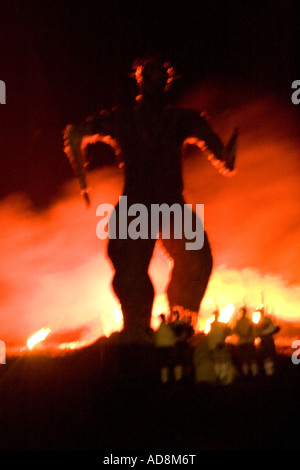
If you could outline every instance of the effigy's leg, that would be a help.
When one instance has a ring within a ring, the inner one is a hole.
[[[129,238],[127,239],[113,239],[109,241],[108,250],[108,255],[113,265],[115,272],[112,284],[114,291],[120,302],[122,310],[124,323],[124,331],[131,332],[141,333],[150,327],[151,316],[154,297],[154,289],[150,278],[148,274],[148,269],[152,256],[156,240],[146,239],[141,239],[133,240]]]
[[[181,307],[186,310],[193,312],[197,315],[200,305],[205,293],[212,270],[213,262],[209,241],[206,233],[204,231],[204,240],[203,247],[198,250],[186,250],[186,243],[188,240],[184,237],[180,239],[173,239],[175,238],[161,240],[164,248],[171,257],[174,263],[167,289],[167,294],[171,312],[175,307]]]

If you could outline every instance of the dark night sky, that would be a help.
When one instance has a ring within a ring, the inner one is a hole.
[[[0,107],[1,170],[0,183],[0,198],[19,190],[27,192],[38,207],[50,202],[63,182],[72,175],[62,150],[62,131],[67,123],[82,119],[96,111],[134,98],[136,90],[129,74],[132,60],[149,52],[160,52],[162,57],[172,61],[183,77],[176,85],[173,92],[175,97],[194,83],[210,76],[245,84],[245,93],[249,93],[249,83],[266,90],[273,89],[290,97],[291,82],[300,78],[297,74],[297,43],[298,13],[296,0],[250,1],[172,1],[150,2],[144,1],[96,0],[74,1],[65,0],[23,1],[2,1],[0,8],[0,79],[6,82],[7,104]]]

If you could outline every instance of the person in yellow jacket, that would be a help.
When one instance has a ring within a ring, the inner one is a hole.
[[[211,328],[208,334],[208,348],[210,352],[213,359],[214,366],[214,370],[218,381],[225,384],[232,382],[232,376],[233,368],[231,360],[231,357],[228,346],[225,341],[227,337],[232,334],[230,327],[226,324],[219,321],[219,312],[217,309],[214,313],[215,318],[211,325]]]
[[[241,315],[233,328],[233,332],[238,336],[237,345],[237,357],[239,365],[240,366],[242,375],[246,377],[251,373],[252,376],[256,376],[258,373],[258,366],[257,361],[255,344],[254,344],[256,333],[255,326],[251,320],[248,315],[248,311],[246,307],[243,307],[240,309]]]
[[[173,371],[175,364],[175,354],[176,336],[171,325],[166,322],[165,314],[161,314],[160,317],[161,319],[161,323],[158,329],[155,333],[154,338],[154,343],[157,351],[157,355],[158,365],[160,372],[160,379],[163,384],[165,384],[170,381],[171,375],[171,371]]]
[[[274,340],[273,335],[277,333],[281,327],[275,326],[270,316],[266,315],[264,308],[259,309],[261,315],[258,323],[257,324],[257,336],[261,339],[258,348],[258,352],[263,369],[266,376],[273,376],[275,373],[276,353],[276,349]]]

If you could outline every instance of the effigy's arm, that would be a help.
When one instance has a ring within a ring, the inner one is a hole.
[[[237,144],[238,132],[238,128],[236,128],[226,145],[223,145],[220,138],[212,129],[204,117],[201,115],[192,113],[190,121],[191,129],[190,137],[184,141],[197,146],[208,155],[208,159],[210,160],[214,167],[216,167],[221,174],[228,176],[234,174],[235,166]]]
[[[81,193],[87,205],[90,205],[89,190],[87,184],[87,169],[88,163],[86,152],[87,145],[98,142],[104,142],[113,147],[117,156],[121,152],[115,140],[111,136],[111,127],[110,119],[107,119],[104,115],[99,117],[100,118],[89,119],[79,124],[71,124],[66,127],[64,131],[64,150],[69,160],[75,175],[78,179],[81,190]]]
[[[226,176],[234,175],[235,171],[235,167],[237,144],[238,132],[238,128],[235,129],[229,140],[222,150],[221,157],[217,157],[214,153],[209,153],[208,158],[211,162],[218,170],[222,174]]]
[[[86,168],[88,164],[86,158],[86,154],[82,148],[82,141],[83,137],[88,131],[87,127],[85,123],[78,125],[68,125],[64,131],[64,151],[66,154],[73,169],[75,175],[78,179],[81,190],[81,193],[87,205],[91,204],[90,203],[86,178]]]

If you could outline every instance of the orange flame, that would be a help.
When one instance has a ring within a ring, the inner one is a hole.
[[[258,323],[261,317],[261,312],[257,310],[253,313],[252,318],[252,322],[256,324]]]
[[[233,313],[234,313],[235,309],[234,305],[231,303],[221,309],[218,321],[222,323],[228,323],[232,317]],[[204,328],[201,328],[201,322],[200,325],[200,331],[202,331],[203,330],[205,334],[209,333],[209,332],[211,328],[211,324],[214,320],[216,316],[212,315],[206,321]]]
[[[36,344],[37,344],[45,340],[46,336],[47,337],[51,330],[48,328],[42,328],[27,340],[27,346],[30,351]]]
[[[101,316],[101,320],[104,336],[108,337],[114,332],[121,331],[123,327],[123,318],[120,306],[116,306],[114,310],[113,314],[109,313],[105,314],[103,313]]]

